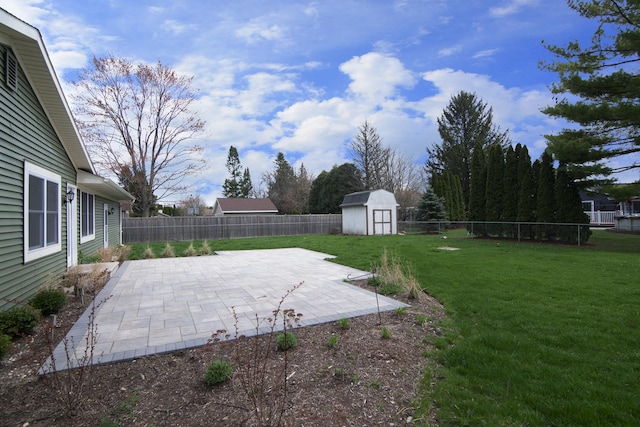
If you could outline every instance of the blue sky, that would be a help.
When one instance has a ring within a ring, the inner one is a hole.
[[[564,124],[544,116],[539,110],[551,102],[548,86],[558,79],[555,74],[538,69],[539,61],[552,59],[541,41],[562,45],[576,39],[587,41],[596,25],[582,18],[560,0],[334,0],[312,1],[278,0],[267,1],[137,0],[3,0],[3,8],[40,29],[57,73],[68,95],[73,89],[69,83],[92,57],[109,54],[152,63],[158,60],[184,74],[194,76],[194,85],[199,91],[196,108],[200,117],[208,123],[198,142],[205,147],[206,169],[193,179],[192,194],[199,194],[210,204],[221,195],[220,187],[227,175],[226,158],[230,144],[238,149],[242,166],[249,167],[254,185],[259,185],[264,171],[273,169],[273,159],[280,150],[296,168],[302,163],[313,175],[349,160],[348,144],[365,119],[376,127],[385,144],[423,164],[426,148],[439,140],[436,120],[453,95],[462,90],[474,92],[494,109],[494,122],[509,133],[513,141],[528,145],[532,158],[537,158],[545,147],[544,134],[557,132]]]

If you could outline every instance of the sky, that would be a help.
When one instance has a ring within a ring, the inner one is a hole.
[[[526,144],[533,159],[539,158],[546,145],[544,135],[556,133],[567,124],[547,117],[539,111],[553,101],[548,87],[558,79],[556,74],[540,69],[539,62],[553,59],[542,42],[563,46],[574,40],[588,41],[597,23],[582,18],[561,0],[328,0],[308,1],[286,0],[170,0],[3,0],[1,7],[39,29],[69,102],[74,78],[82,68],[88,67],[93,56],[101,57],[110,54],[137,62],[162,63],[193,79],[193,87],[199,91],[193,108],[206,125],[197,142],[204,147],[205,169],[191,178],[189,194],[176,195],[164,203],[173,203],[189,195],[200,195],[209,206],[222,194],[221,185],[229,175],[225,165],[230,145],[237,148],[242,166],[249,168],[254,186],[260,187],[263,173],[274,169],[274,159],[279,151],[297,169],[302,164],[314,175],[351,160],[349,144],[365,120],[375,127],[385,145],[423,165],[427,148],[440,141],[436,123],[452,96],[462,91],[473,92],[493,109],[494,123],[516,143]]]

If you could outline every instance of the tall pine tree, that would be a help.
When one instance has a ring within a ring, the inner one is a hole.
[[[425,165],[426,171],[430,174],[441,174],[448,170],[460,178],[464,201],[466,210],[470,204],[471,170],[472,155],[477,146],[487,150],[491,145],[496,144],[506,148],[510,143],[507,132],[501,132],[493,121],[493,109],[471,92],[462,91],[452,97],[449,103],[438,120],[438,129],[442,142],[427,149],[428,159]]]
[[[555,190],[555,176],[553,166],[553,159],[549,153],[544,152],[541,157],[540,168],[538,178],[536,216],[537,222],[550,223],[555,222],[555,210],[556,204],[554,192]],[[554,239],[554,227],[546,225],[537,227],[538,231],[536,234],[539,238]]]
[[[511,146],[509,146],[506,153],[504,175],[503,199],[502,220],[505,222],[515,222],[517,219],[519,195],[519,185],[517,171],[518,164],[515,149]],[[508,237],[516,237],[517,229],[515,225],[511,224],[505,224],[505,235]]]
[[[503,205],[504,201],[503,197],[504,185],[504,154],[503,149],[498,143],[491,146],[487,163],[486,188],[486,205],[485,209],[486,213],[485,218],[488,223],[487,225],[489,234],[501,236],[503,232],[502,225],[494,223],[503,221]]]
[[[574,224],[587,224],[580,227],[580,233],[578,233],[578,226],[562,226],[557,228],[557,235],[560,240],[570,243],[578,243],[578,234],[580,234],[580,243],[586,242],[590,235],[588,216],[583,212],[582,203],[578,187],[572,179],[566,165],[561,164],[556,171],[555,191],[556,217],[556,222]]]
[[[469,208],[469,213],[468,217],[470,221],[486,221],[486,181],[487,171],[485,155],[481,145],[479,142],[474,149],[471,164],[471,174]],[[473,231],[474,234],[482,236],[486,235],[486,227],[478,224],[474,226]]]
[[[225,180],[222,188],[224,197],[235,198],[242,197],[241,183],[242,179],[242,170],[237,149],[233,146],[230,146],[226,164],[230,177]]]

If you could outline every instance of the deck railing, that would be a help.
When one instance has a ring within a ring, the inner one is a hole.
[[[615,211],[583,211],[590,219],[590,224],[594,225],[614,225],[615,221],[615,217],[619,213]]]

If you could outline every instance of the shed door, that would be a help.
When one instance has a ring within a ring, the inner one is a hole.
[[[391,221],[392,219],[391,210],[383,209],[373,209],[374,234],[377,235],[391,234]]]

